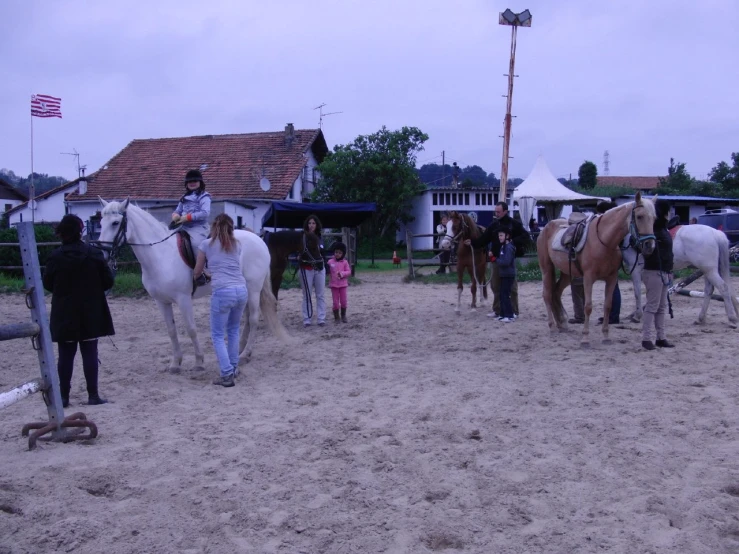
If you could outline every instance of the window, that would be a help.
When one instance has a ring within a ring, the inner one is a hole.
[[[466,205],[470,205],[470,197],[469,193],[465,193],[464,196],[464,204]]]
[[[451,194],[449,193],[445,193],[445,197],[446,203],[447,205],[451,205]]]
[[[456,205],[458,204],[458,200],[457,193],[452,193],[452,204]]]
[[[444,194],[442,193],[443,194],[439,194],[439,205],[444,205]]]
[[[438,195],[437,193],[433,193],[432,198],[432,204],[434,205],[438,205]]]
[[[486,199],[487,201],[487,195],[485,194],[481,194],[481,205],[487,205]]]
[[[237,216],[237,227],[238,229],[242,229],[243,227],[243,221],[242,216]]]
[[[477,193],[475,195],[475,205],[480,205],[480,195],[481,194]]]
[[[495,203],[493,200],[493,195],[492,193],[488,193],[487,195],[488,199],[488,205],[494,205]]]
[[[5,204],[5,208],[4,211],[6,212],[10,210],[11,208],[12,210],[12,204]]]

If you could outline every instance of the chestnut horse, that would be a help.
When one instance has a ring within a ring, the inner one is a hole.
[[[550,221],[541,232],[537,240],[538,259],[542,274],[543,298],[547,309],[550,332],[554,331],[555,325],[561,333],[567,330],[567,314],[562,303],[562,293],[574,277],[583,277],[585,297],[585,318],[581,343],[582,347],[589,347],[589,321],[592,310],[592,289],[595,281],[602,280],[606,282],[602,331],[604,344],[610,344],[608,323],[613,291],[616,285],[622,258],[619,246],[626,235],[631,235],[633,241],[644,255],[650,255],[656,246],[653,227],[656,216],[653,199],[644,199],[637,192],[635,200],[612,209],[594,218],[589,224],[583,247],[572,260],[569,253],[553,242],[559,239],[558,231],[568,226],[568,222],[562,218]],[[555,269],[560,269],[560,278],[556,280]]]
[[[485,247],[476,250],[464,244],[464,240],[477,238],[483,233],[476,223],[467,215],[452,211],[449,215],[446,234],[442,239],[440,245],[442,249],[450,249],[453,242],[457,241],[457,257],[458,297],[455,311],[459,314],[463,284],[463,277],[466,269],[471,279],[471,292],[472,298],[471,309],[475,310],[477,306],[476,301],[477,285],[481,285],[483,298],[487,299],[485,276],[487,258]]]
[[[313,233],[305,233],[304,231],[285,230],[266,233],[264,239],[267,244],[270,255],[270,272],[272,293],[277,299],[284,273],[289,264],[289,256],[297,253],[299,258],[310,263],[324,262],[320,250],[320,238]]]

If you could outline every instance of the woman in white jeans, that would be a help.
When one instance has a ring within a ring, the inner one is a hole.
[[[307,328],[311,325],[313,313],[316,313],[319,327],[325,325],[326,311],[324,292],[326,277],[324,259],[316,260],[307,252],[303,252],[299,258],[300,272],[299,279],[301,288],[303,292],[302,307],[303,326]],[[319,237],[319,250],[323,252],[323,245],[321,239],[322,224],[316,215],[311,215],[306,218],[303,228],[304,233],[313,233]],[[312,304],[311,292],[315,290],[316,306]]]
[[[233,387],[239,360],[239,339],[240,321],[247,302],[247,288],[240,266],[241,246],[235,237],[233,220],[227,214],[221,214],[216,217],[211,226],[210,237],[200,244],[196,266],[194,270],[194,278],[199,277],[202,273],[207,259],[209,269],[212,275],[211,285],[213,290],[211,300],[210,320],[212,341],[220,368],[220,376],[212,384],[227,387]]]

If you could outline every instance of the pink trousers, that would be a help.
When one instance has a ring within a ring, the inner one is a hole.
[[[347,308],[347,287],[342,287],[340,288],[331,288],[333,304],[333,310],[337,310],[341,307],[342,308]]]

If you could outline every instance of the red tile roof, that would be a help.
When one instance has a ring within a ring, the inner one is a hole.
[[[616,186],[627,187],[639,190],[651,190],[658,187],[660,177],[633,177],[611,176],[597,176],[597,182],[598,186]]]
[[[290,145],[286,139],[286,132],[274,132],[133,140],[98,171],[90,175],[86,195],[73,194],[68,197],[69,201],[95,199],[99,196],[105,199],[128,197],[132,199],[178,199],[184,191],[184,176],[189,169],[201,169],[207,190],[215,200],[258,198],[285,200],[307,161],[304,154],[311,150],[320,164],[328,150],[322,131],[318,129],[304,130],[294,130],[294,139]],[[270,191],[264,192],[259,184],[263,169],[271,184]]]

